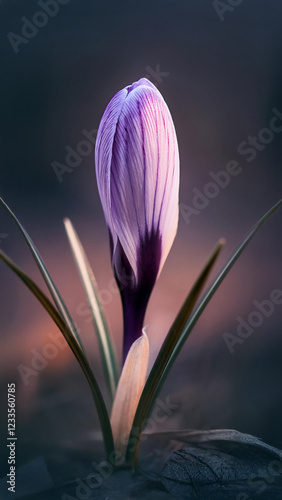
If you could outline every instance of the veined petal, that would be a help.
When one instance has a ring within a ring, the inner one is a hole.
[[[168,108],[161,94],[151,82],[143,78],[117,93],[107,106],[98,130],[95,155],[97,180],[100,195],[110,234],[113,269],[120,288],[124,317],[124,358],[133,341],[140,336],[147,304],[154,285],[172,245],[177,230],[178,220],[179,166],[179,157],[177,140],[173,122]],[[125,271],[130,278],[129,283],[124,288],[121,278]]]
[[[113,151],[113,144],[118,120],[125,99],[127,95],[127,90],[122,88],[113,98],[107,107],[104,113],[100,123],[95,146],[95,155],[96,173],[98,188],[107,224],[111,229],[111,208],[110,181],[111,167]]]
[[[178,217],[179,157],[176,135],[171,115],[160,93],[152,83],[144,78],[117,94],[109,104],[103,117],[97,136],[96,159],[97,176],[100,194],[104,199],[103,205],[107,222],[113,238],[113,264],[118,265],[116,253],[118,239],[134,272],[137,284],[142,278],[142,266],[138,265],[140,246],[153,239],[154,233],[161,240],[162,254],[155,274],[159,273],[172,244],[177,229]],[[105,132],[107,121],[111,133]],[[102,155],[105,150],[105,161]]]

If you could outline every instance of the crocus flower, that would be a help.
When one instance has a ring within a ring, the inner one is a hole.
[[[178,221],[179,171],[179,157],[177,139],[171,115],[163,97],[154,85],[144,77],[118,92],[107,106],[98,129],[95,152],[96,173],[98,188],[109,232],[113,270],[120,290],[123,308],[124,330],[124,358],[132,344],[141,334],[147,304],[154,285],[169,252],[176,234]]]

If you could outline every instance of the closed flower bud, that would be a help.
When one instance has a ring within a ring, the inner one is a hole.
[[[178,222],[179,170],[179,157],[177,140],[173,122],[168,108],[162,96],[155,86],[146,79],[142,79],[118,92],[109,103],[102,118],[98,131],[95,152],[97,183],[106,221],[109,228],[113,269],[122,296],[124,323],[124,357],[131,345],[141,334],[146,308],[152,289],[168,255],[176,234]]]

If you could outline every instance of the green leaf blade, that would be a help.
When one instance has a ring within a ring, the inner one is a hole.
[[[257,232],[267,221],[282,205],[282,200],[280,200],[259,220],[228,261],[213,282],[189,319],[183,329],[171,353],[169,361],[164,367],[157,381],[154,378],[151,371],[141,397],[136,413],[129,442],[134,439],[137,444],[133,450],[128,447],[127,454],[128,461],[137,460],[141,434],[145,420],[153,404],[155,398],[165,380],[167,375],[193,328],[214,294],[241,254]],[[155,367],[162,350],[162,348],[153,366],[152,370],[157,371],[158,366]],[[201,280],[202,272],[197,281]],[[193,288],[198,284],[196,283]]]
[[[80,240],[70,220],[65,218],[64,222],[67,235],[77,268],[87,297],[91,312],[93,321],[97,335],[105,375],[109,391],[113,400],[118,382],[118,364],[114,345],[107,326],[106,320],[103,313],[102,307],[99,301],[97,290],[98,286],[92,269],[86,255]]]
[[[0,198],[1,202],[8,212],[12,217],[16,223],[21,232],[24,237],[27,244],[38,267],[41,274],[56,305],[59,312],[63,318],[69,329],[73,334],[76,340],[83,350],[83,345],[71,316],[66,306],[47,269],[43,260],[31,238],[16,216],[2,198]]]
[[[114,444],[110,421],[104,400],[98,384],[85,355],[83,351],[79,345],[65,322],[48,298],[30,277],[15,264],[4,252],[0,251],[0,257],[8,266],[22,281],[42,305],[60,330],[76,358],[82,369],[90,386],[91,390],[98,414],[104,440],[105,449],[108,456],[114,452]]]
[[[249,243],[258,231],[268,220],[282,205],[282,199],[274,205],[255,225],[251,231],[235,251],[225,265],[213,282],[207,291],[197,307],[193,313],[180,338],[173,354],[174,358],[178,355],[186,340],[189,334],[195,325],[204,310],[210,301],[214,294],[229,272],[239,257],[245,249]]]
[[[193,310],[214,265],[225,242],[222,238],[218,243],[207,262],[187,297],[164,341],[149,375],[139,402],[133,423],[131,435],[129,439],[130,444],[134,438],[137,443],[136,449],[128,447],[127,456],[129,463],[134,459],[136,461],[142,429],[145,421],[164,380],[164,376],[167,367],[171,367],[174,360],[172,355],[180,337],[184,327]]]

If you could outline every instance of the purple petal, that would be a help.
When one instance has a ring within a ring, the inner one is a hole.
[[[153,287],[168,254],[176,234],[178,222],[179,160],[177,140],[172,118],[167,106],[160,93],[152,83],[143,78],[116,94],[107,107],[103,116],[98,130],[95,153],[96,169],[98,187],[107,223],[110,231],[112,243],[112,262],[116,277],[120,286],[123,304],[125,328],[131,338],[141,333],[147,303]],[[131,276],[130,284],[124,290],[121,285],[121,276],[125,269]]]
[[[102,119],[97,138],[96,159],[98,185],[107,222],[113,237],[114,249],[113,259],[115,264],[115,251],[118,238],[129,261],[138,282],[140,278],[137,267],[138,249],[146,234],[150,234],[159,230],[162,240],[163,252],[158,269],[159,273],[169,251],[177,230],[178,212],[179,161],[176,136],[171,116],[161,95],[151,82],[142,79],[117,94],[109,104]]]

